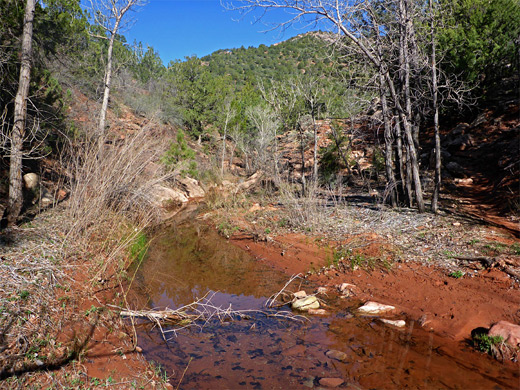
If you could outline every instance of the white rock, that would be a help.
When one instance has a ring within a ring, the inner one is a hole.
[[[401,328],[406,326],[406,322],[403,320],[394,320],[384,319],[380,319],[380,321],[386,324],[397,327]]]
[[[188,202],[188,198],[182,191],[174,189],[160,185],[155,185],[151,190],[151,194],[154,199],[154,203],[161,207],[167,207],[171,205],[171,203],[184,203]]]
[[[296,292],[293,294],[295,298],[300,299],[307,297],[307,293],[303,290]]]
[[[308,297],[300,299],[295,300],[291,305],[293,309],[304,311],[308,311],[310,309],[317,309],[321,306],[320,305],[317,298],[314,296],[308,296]]]
[[[201,186],[200,186],[198,181],[194,179],[189,177],[184,177],[186,178],[180,178],[176,180],[181,184],[181,185],[187,194],[189,198],[197,198],[204,197],[205,193]]]
[[[378,314],[387,312],[395,310],[395,307],[390,305],[386,305],[371,301],[369,301],[359,308],[358,309],[359,312],[366,314]]]
[[[35,173],[28,173],[23,176],[23,177],[25,188],[29,190],[32,190],[37,188],[39,184],[39,176]]]

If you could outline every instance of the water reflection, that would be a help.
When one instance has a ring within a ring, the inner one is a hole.
[[[226,322],[212,321],[202,328],[193,328],[183,331],[170,342],[166,343],[158,329],[142,323],[138,329],[139,344],[143,349],[146,357],[160,363],[165,368],[175,388],[179,383],[181,389],[285,389],[318,388],[322,378],[341,378],[344,382],[339,388],[361,389],[366,388],[426,388],[495,389],[520,387],[518,366],[497,363],[486,356],[477,354],[466,346],[438,338],[409,321],[407,329],[399,330],[384,325],[373,318],[359,317],[353,314],[359,302],[330,298],[331,317],[313,318],[307,323],[297,323],[256,316],[249,320]],[[234,309],[260,309],[266,297],[279,290],[289,277],[253,259],[246,253],[230,244],[205,224],[195,220],[192,212],[184,216],[184,222],[166,228],[154,239],[147,258],[139,270],[134,290],[136,306],[165,307],[175,308],[190,303],[210,291],[217,292],[212,303],[227,308],[231,302]],[[340,361],[327,357],[326,352],[331,349],[345,352],[345,358]]]

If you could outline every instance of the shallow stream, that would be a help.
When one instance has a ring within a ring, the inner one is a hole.
[[[374,317],[359,316],[354,313],[360,302],[340,298],[333,294],[326,298],[331,315],[324,317],[307,316],[308,320],[298,322],[255,315],[248,319],[221,322],[216,319],[168,335],[170,341],[165,341],[160,329],[144,322],[138,325],[138,341],[146,358],[160,364],[174,388],[186,389],[289,389],[324,388],[325,378],[338,378],[344,381],[338,388],[358,389],[413,388],[507,389],[520,387],[518,368],[498,363],[487,356],[473,351],[468,344],[444,340],[424,330],[412,321],[407,321],[406,329],[397,329],[383,324]],[[274,270],[263,259],[255,259],[223,238],[205,222],[198,219],[197,208],[187,208],[153,238],[146,258],[138,270],[133,286],[132,303],[135,308],[179,308],[209,293],[215,306],[236,309],[262,309],[267,297],[280,290],[290,276]],[[329,358],[325,353],[330,350],[345,352],[341,361]],[[312,293],[317,286],[303,284],[300,288]],[[286,305],[278,310],[290,311]],[[292,285],[292,292],[300,286]]]

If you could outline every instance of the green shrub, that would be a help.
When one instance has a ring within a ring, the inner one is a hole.
[[[169,170],[179,170],[182,176],[198,177],[197,165],[195,158],[195,152],[187,143],[185,139],[185,133],[180,129],[177,134],[176,142],[172,142],[170,147],[166,153],[161,157],[161,161]]]
[[[478,334],[473,337],[473,343],[476,349],[482,352],[492,354],[494,347],[495,347],[503,342],[503,337],[499,336],[491,336],[481,333],[483,334]]]

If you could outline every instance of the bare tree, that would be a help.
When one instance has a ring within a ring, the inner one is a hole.
[[[419,211],[424,213],[425,209],[416,148],[414,141],[412,119],[407,102],[405,85],[405,96],[400,95],[392,75],[392,63],[379,55],[371,35],[391,34],[386,30],[376,30],[371,20],[379,15],[378,8],[382,3],[366,0],[353,2],[345,0],[244,0],[236,3],[228,3],[222,4],[228,9],[247,14],[256,9],[262,9],[264,19],[268,11],[280,9],[285,10],[289,15],[287,20],[273,25],[273,29],[278,28],[285,29],[292,24],[298,22],[322,26],[329,24],[335,29],[338,35],[343,35],[358,48],[363,55],[372,65],[374,70],[380,72],[404,132],[403,139],[406,143],[407,158],[410,163],[409,176],[413,182],[415,199]],[[394,12],[383,16],[390,15],[395,23],[405,26],[404,33],[408,42],[412,33],[410,26],[410,12]],[[411,61],[409,47],[407,43],[404,64]],[[410,6],[409,0],[397,0],[405,6]],[[393,6],[399,8],[399,4],[394,1]]]
[[[305,103],[307,112],[311,117],[313,133],[313,180],[316,181],[318,177],[318,127],[317,120],[320,114],[323,104],[321,100],[321,92],[319,82],[320,81],[319,77],[308,76],[304,74],[297,79],[297,87],[298,91]]]
[[[14,225],[21,211],[23,201],[22,186],[22,169],[23,143],[25,131],[27,112],[27,102],[29,90],[32,58],[32,47],[33,25],[35,9],[35,0],[26,0],[22,41],[21,61],[18,90],[15,98],[14,117],[14,121],[11,135],[10,158],[9,189],[9,196],[7,210],[7,220],[8,226]]]
[[[251,107],[246,111],[247,116],[256,129],[256,132],[254,136],[254,142],[256,151],[258,158],[258,167],[263,170],[270,171],[270,166],[269,162],[273,160],[273,172],[276,168],[278,159],[277,153],[271,150],[271,146],[276,138],[278,128],[280,124],[277,114],[269,108],[266,108],[259,106]]]
[[[221,167],[221,174],[224,175],[224,169],[226,150],[226,143],[228,135],[228,126],[230,121],[236,114],[235,110],[231,106],[231,98],[226,98],[224,102],[223,108],[224,120],[224,126],[222,140],[222,144]],[[232,150],[231,155],[234,154]],[[230,165],[231,168],[231,162]]]
[[[434,123],[435,153],[435,172],[434,189],[432,197],[431,209],[433,213],[438,213],[438,204],[441,182],[441,146],[439,130],[438,90],[437,72],[436,53],[435,28],[433,0],[429,0],[430,25],[431,43],[431,63],[432,85],[433,108],[434,112]]]
[[[123,21],[125,14],[129,11],[146,4],[146,0],[89,0],[94,23],[102,28],[105,33],[102,35],[91,33],[92,36],[102,39],[108,40],[108,45],[107,60],[104,79],[104,91],[97,133],[97,137],[102,139],[105,134],[105,124],[110,92],[112,74],[113,58],[113,49],[116,36],[120,31],[125,30],[131,21]]]

